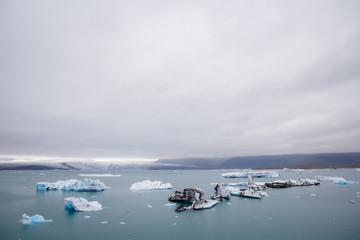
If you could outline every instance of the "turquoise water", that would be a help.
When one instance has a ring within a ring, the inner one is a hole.
[[[246,181],[246,179],[223,179],[220,174],[231,171],[225,170],[213,171],[117,171],[105,173],[121,174],[121,177],[90,177],[103,181],[111,190],[94,193],[65,192],[59,191],[37,192],[35,186],[38,181],[53,182],[72,178],[84,179],[77,174],[94,172],[64,171],[0,171],[0,239],[158,239],[193,239],[197,238],[208,239],[313,239],[360,239],[360,194],[360,185],[340,185],[323,181],[320,186],[298,187],[283,189],[269,189],[265,191],[270,195],[260,200],[233,197],[228,201],[222,202],[211,210],[174,212],[174,207],[165,206],[168,197],[176,191],[189,187],[198,187],[205,190],[207,199],[213,194],[213,182],[233,182]],[[312,178],[316,175],[337,176],[360,182],[360,173],[352,169],[339,169],[335,170],[313,170],[309,172],[280,172],[280,179],[304,177]],[[71,196],[84,197],[90,201],[97,200],[103,205],[104,210],[95,212],[70,212],[64,209],[64,198]],[[129,191],[130,184],[147,179],[173,183],[173,189],[160,191]],[[19,222],[23,213],[30,215],[41,214],[46,219],[53,219],[53,222],[35,225],[24,225]],[[276,179],[255,179],[255,181],[272,181]],[[107,224],[100,223],[107,220]],[[349,202],[355,200],[355,204]]]

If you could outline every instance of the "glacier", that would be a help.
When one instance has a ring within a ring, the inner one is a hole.
[[[88,202],[85,198],[79,197],[81,198],[73,197],[69,197],[64,199],[65,203],[65,208],[72,211],[95,211],[102,210],[102,206],[98,201],[94,201]]]
[[[22,222],[24,224],[36,224],[41,223],[50,222],[54,221],[51,219],[47,220],[46,221],[42,215],[39,215],[37,214],[30,217],[26,214],[25,213],[22,215],[22,219],[19,221]]]
[[[84,181],[79,180],[75,179],[71,179],[63,181],[61,180],[53,183],[45,182],[37,182],[36,187],[38,191],[57,190],[69,191],[86,192],[97,192],[110,189],[110,187],[107,187],[104,183],[99,180],[94,180],[85,178]]]
[[[122,175],[118,174],[79,174],[79,176],[88,177],[119,177]]]
[[[161,181],[157,181],[143,180],[145,181],[135,183],[134,182],[130,188],[132,190],[161,190],[172,189],[172,187],[171,183],[164,183]]]

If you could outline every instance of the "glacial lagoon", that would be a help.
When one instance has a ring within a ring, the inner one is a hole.
[[[212,183],[228,183],[248,181],[241,178],[222,178],[220,174],[232,172],[228,170],[138,171],[91,172],[83,171],[0,171],[0,239],[155,239],[159,240],[166,239],[269,239],[360,239],[360,184],[343,185],[330,182],[323,182],[318,186],[294,187],[282,189],[265,189],[268,196],[261,199],[249,199],[232,196],[230,200],[221,202],[213,208],[200,211],[191,210],[175,213],[175,204],[169,204],[168,198],[176,190],[192,187],[204,189],[206,198],[210,198],[214,192]],[[85,178],[98,179],[112,189],[100,192],[36,191],[36,182],[55,182],[59,180],[76,179],[83,180],[85,177],[78,174],[88,174]],[[342,177],[348,180],[360,182],[360,172],[355,169],[323,169],[298,172],[279,170],[280,176],[276,178],[257,178],[253,180],[263,182],[268,181],[304,178],[314,179],[314,176]],[[92,212],[73,212],[65,209],[64,199],[68,197],[82,197],[90,201],[98,201],[103,206],[103,210]],[[144,180],[160,180],[173,186],[172,190],[130,190],[132,184]],[[30,216],[37,214],[53,221],[40,224],[24,225],[19,221],[24,213]]]

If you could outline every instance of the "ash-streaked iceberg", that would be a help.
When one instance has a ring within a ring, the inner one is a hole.
[[[129,188],[132,190],[161,190],[172,189],[172,187],[171,183],[164,183],[161,181],[157,181],[143,180],[145,181],[135,183]]]
[[[69,197],[64,199],[65,203],[65,208],[72,211],[95,211],[102,210],[102,205],[97,201],[92,201],[90,202],[85,199],[86,198],[79,197],[81,198],[73,197]]]
[[[276,171],[261,171],[243,170],[245,171],[237,172],[226,173],[222,174],[223,179],[224,178],[246,178],[250,175],[252,175],[252,177],[259,178],[272,178],[279,177],[279,173]]]
[[[24,213],[22,216],[22,219],[19,221],[22,222],[24,224],[36,224],[48,222],[52,222],[53,220],[51,219],[47,220],[41,215],[36,214],[36,215],[31,216],[31,217]]]
[[[105,190],[110,189],[110,187],[107,187],[104,183],[99,180],[94,180],[85,178],[84,181],[79,180],[75,179],[71,179],[63,181],[61,180],[53,183],[45,182],[39,182],[35,185],[38,191],[57,190],[69,191],[88,192],[97,192]]]
[[[353,184],[359,184],[359,183],[355,181],[351,181],[344,179],[346,178],[339,177],[335,177],[319,176],[315,176],[316,179],[320,181],[327,181],[342,185]]]

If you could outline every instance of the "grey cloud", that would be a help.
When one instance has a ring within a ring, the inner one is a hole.
[[[360,22],[358,1],[227,1],[222,3],[215,1],[107,1],[103,3],[95,1],[33,1],[29,2],[3,1],[1,5],[0,23],[2,43],[0,47],[0,154],[20,154],[77,157],[152,157],[223,156],[269,154],[359,151],[359,94]]]

